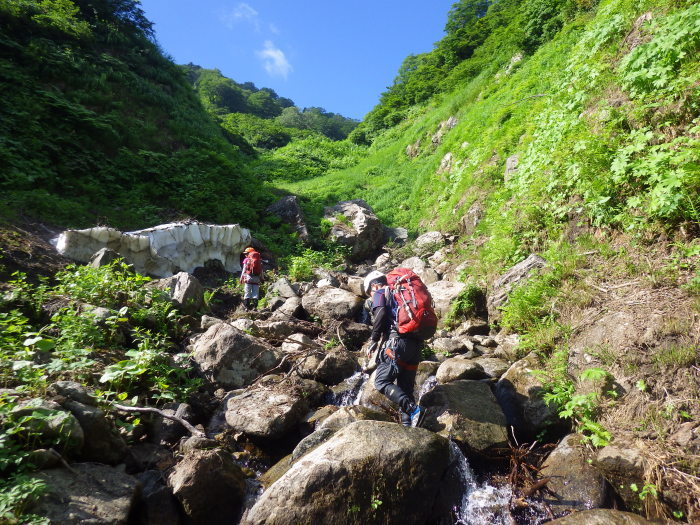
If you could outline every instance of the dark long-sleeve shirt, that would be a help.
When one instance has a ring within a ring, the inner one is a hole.
[[[373,316],[372,333],[371,338],[373,342],[378,342],[384,335],[384,340],[388,340],[392,324],[392,315],[391,310],[387,302],[385,294],[385,288],[383,288],[374,292],[372,304],[372,318]]]

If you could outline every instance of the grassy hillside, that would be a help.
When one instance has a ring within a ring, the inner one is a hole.
[[[193,217],[214,221],[253,224],[261,207],[273,200],[246,171],[247,160],[235,145],[226,140],[219,126],[203,108],[182,71],[163,55],[152,39],[151,27],[134,1],[82,0],[19,1],[2,0],[0,4],[0,84],[4,96],[0,108],[0,192],[4,216],[28,216],[67,226],[85,226],[99,221],[126,228],[144,226],[171,218]]]

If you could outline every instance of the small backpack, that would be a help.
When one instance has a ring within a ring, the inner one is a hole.
[[[434,303],[429,291],[418,275],[406,268],[397,268],[386,274],[387,286],[391,300],[397,332],[401,334],[406,334],[421,339],[428,339],[434,335],[437,328],[438,320],[434,310]]]

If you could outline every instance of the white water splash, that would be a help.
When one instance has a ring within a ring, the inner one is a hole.
[[[332,404],[339,406],[349,406],[358,405],[361,393],[364,385],[369,378],[369,375],[359,371],[348,378],[344,380],[343,384],[347,384],[349,386],[340,394],[333,396]]]
[[[429,392],[437,385],[437,381],[436,376],[429,376],[422,385],[420,391],[418,395],[418,403],[424,395]]]
[[[455,509],[455,525],[510,525],[512,521],[509,510],[509,506],[512,496],[511,487],[495,487],[486,483],[478,484],[465,456],[454,442],[450,440],[450,461],[454,464],[462,489],[462,494],[459,507]]]

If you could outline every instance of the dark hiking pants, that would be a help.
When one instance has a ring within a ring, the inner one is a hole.
[[[421,342],[412,338],[399,336],[393,336],[389,340],[381,354],[375,378],[375,387],[389,399],[400,406],[402,423],[410,424],[409,414],[415,407],[414,389],[417,366],[420,360]]]

